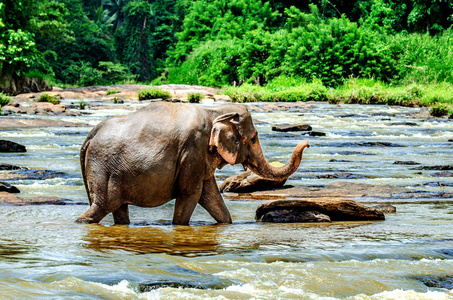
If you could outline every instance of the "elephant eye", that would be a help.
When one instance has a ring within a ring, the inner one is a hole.
[[[253,144],[257,142],[257,137],[255,134],[255,136],[251,138],[251,141]]]

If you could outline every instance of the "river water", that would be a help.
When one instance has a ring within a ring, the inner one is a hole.
[[[45,180],[14,180],[10,182],[22,190],[21,197],[54,196],[71,199],[72,205],[0,206],[0,299],[325,299],[453,299],[453,199],[443,196],[453,190],[453,177],[434,177],[443,170],[415,170],[416,165],[393,164],[397,161],[415,161],[422,166],[453,165],[453,124],[449,119],[409,119],[406,114],[418,112],[419,108],[378,106],[340,105],[317,103],[282,112],[253,112],[264,153],[269,161],[286,162],[295,146],[302,140],[309,139],[311,147],[305,151],[301,166],[287,183],[298,186],[322,186],[340,180],[327,175],[350,172],[353,177],[342,181],[395,185],[419,191],[421,196],[357,199],[368,204],[391,203],[396,207],[398,213],[387,215],[384,222],[335,222],[327,224],[271,224],[256,222],[254,218],[256,208],[265,201],[251,200],[226,200],[234,221],[232,225],[218,226],[202,208],[197,208],[192,218],[191,226],[171,226],[174,201],[157,208],[130,208],[131,226],[114,226],[110,215],[98,225],[82,225],[74,222],[87,208],[87,200],[80,173],[78,151],[90,127],[69,128],[14,128],[0,131],[0,138],[14,141],[27,146],[28,152],[21,154],[0,153],[0,162],[36,169],[45,169],[65,172],[61,177]],[[100,106],[85,110],[91,114],[75,117],[42,117],[94,124],[109,116],[127,113],[146,104],[134,102],[118,105],[113,109],[101,109],[105,103],[85,100]],[[312,124],[314,130],[327,134],[321,137],[303,136],[299,133],[277,133],[271,131],[271,124],[300,123]],[[219,181],[242,170],[239,166],[228,166],[216,173]]]

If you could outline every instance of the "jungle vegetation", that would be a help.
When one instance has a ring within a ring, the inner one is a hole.
[[[261,1],[245,0],[0,0],[0,83],[12,77],[37,77],[62,86],[80,86],[140,82],[157,84],[170,83],[194,84],[221,87],[238,101],[293,101],[297,99],[328,100],[332,101],[345,99],[359,103],[387,101],[398,104],[414,101],[424,104],[441,103],[453,103],[453,0],[316,0],[310,1],[278,0]]]

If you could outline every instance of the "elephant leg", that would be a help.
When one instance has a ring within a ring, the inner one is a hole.
[[[107,175],[104,179],[97,178],[95,183],[92,179],[89,183],[90,189],[90,194],[91,204],[89,209],[81,216],[75,222],[82,223],[98,223],[108,214],[119,209],[121,205],[121,203],[117,201],[112,201],[117,191],[116,187]]]
[[[76,220],[76,222],[81,223],[99,223],[108,213],[103,209],[95,203],[93,203],[87,211],[81,216]]]
[[[228,224],[232,224],[232,219],[229,212],[219,191],[214,177],[212,177],[204,182],[202,193],[199,203],[218,223]]]
[[[113,212],[114,222],[116,224],[121,224],[126,225],[130,224],[129,213],[128,204],[122,204],[117,210]]]
[[[183,190],[177,195],[175,204],[173,220],[173,225],[188,225],[193,212],[200,198],[202,189],[202,185],[197,186],[192,188],[187,188]]]

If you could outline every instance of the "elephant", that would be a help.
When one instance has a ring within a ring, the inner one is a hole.
[[[289,162],[281,167],[274,167],[268,163],[264,157],[252,119],[245,105],[239,104],[230,104],[208,107],[183,103],[155,102],[130,114],[108,118],[93,128],[82,145],[80,152],[81,171],[90,206],[88,210],[76,220],[80,223],[98,223],[108,214],[113,212],[114,224],[130,224],[128,204],[143,207],[156,207],[176,199],[172,223],[176,225],[188,225],[195,207],[199,204],[219,223],[232,224],[232,219],[220,193],[213,173],[228,164],[241,164],[264,178],[277,179],[289,176],[296,171],[302,158],[302,152],[308,146],[308,141],[303,141],[295,148]]]

